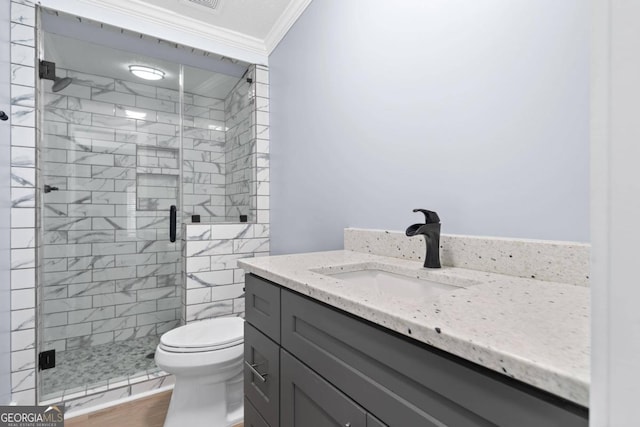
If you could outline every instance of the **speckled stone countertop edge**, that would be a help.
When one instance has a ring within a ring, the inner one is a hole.
[[[586,243],[501,237],[458,235],[442,233],[440,241],[440,257],[443,265],[491,272],[526,278],[573,284],[581,286],[589,286],[590,254],[590,245]],[[344,249],[377,255],[412,260],[423,260],[426,248],[424,238],[419,236],[409,238],[402,231],[351,228],[345,228],[344,233]]]
[[[569,295],[563,300],[565,305],[570,304],[573,296],[580,300],[581,309],[588,308],[588,289],[577,286],[519,278],[459,268],[448,268],[436,273],[426,272],[416,262],[349,251],[331,251],[309,254],[287,255],[243,260],[238,262],[241,268],[292,290],[399,333],[483,366],[586,407],[589,400],[589,367],[588,320],[576,315],[580,323],[574,331],[561,313],[555,329],[549,328],[550,334],[540,328],[533,330],[536,337],[551,335],[560,346],[564,336],[579,335],[578,345],[557,352],[557,359],[548,353],[556,353],[555,343],[526,347],[519,353],[518,342],[525,344],[530,340],[525,331],[518,335],[518,328],[511,325],[513,319],[500,322],[494,336],[506,335],[507,339],[483,335],[472,326],[480,319],[463,322],[468,313],[460,312],[460,303],[448,304],[439,301],[434,304],[441,313],[450,311],[441,322],[427,316],[419,318],[420,308],[433,301],[399,301],[367,300],[340,280],[315,272],[327,268],[369,263],[378,263],[399,269],[401,274],[406,274],[408,269],[414,269],[418,274],[453,275],[459,280],[475,280],[479,284],[467,287],[478,297],[487,294],[481,305],[477,304],[470,313],[495,311],[491,293],[499,289],[512,290],[514,299],[521,299],[524,294],[534,294],[541,285],[554,296],[558,290]],[[549,313],[540,312],[541,316],[549,317]],[[458,296],[465,296],[462,289]]]

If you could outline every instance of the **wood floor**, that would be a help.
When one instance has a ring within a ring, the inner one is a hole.
[[[171,395],[171,391],[167,391],[109,408],[92,413],[72,418],[65,420],[65,427],[111,427],[116,426],[139,427],[162,427],[164,422]],[[243,427],[243,424],[239,424],[234,427]]]

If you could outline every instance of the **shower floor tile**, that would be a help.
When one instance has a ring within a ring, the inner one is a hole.
[[[154,359],[145,357],[154,351],[159,341],[158,335],[140,338],[95,346],[75,349],[56,353],[56,367],[40,372],[42,381],[41,396],[40,401],[61,397],[65,398],[73,394],[96,392],[112,388],[118,385],[127,385],[130,380],[141,378],[145,380],[148,375],[160,370],[156,367]]]

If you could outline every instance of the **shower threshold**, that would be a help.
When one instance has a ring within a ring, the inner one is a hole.
[[[40,402],[56,400],[65,401],[121,387],[167,375],[157,367],[153,358],[146,357],[154,351],[159,341],[159,336],[149,336],[134,339],[82,348],[73,349],[56,353],[56,367],[40,372],[41,384]]]

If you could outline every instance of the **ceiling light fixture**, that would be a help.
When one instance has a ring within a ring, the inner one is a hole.
[[[210,8],[211,9],[217,9],[219,5],[220,1],[218,0],[188,0],[189,2],[206,7]]]
[[[140,65],[130,65],[129,70],[132,74],[140,78],[147,80],[160,80],[164,78],[165,72],[161,70],[151,67]]]

